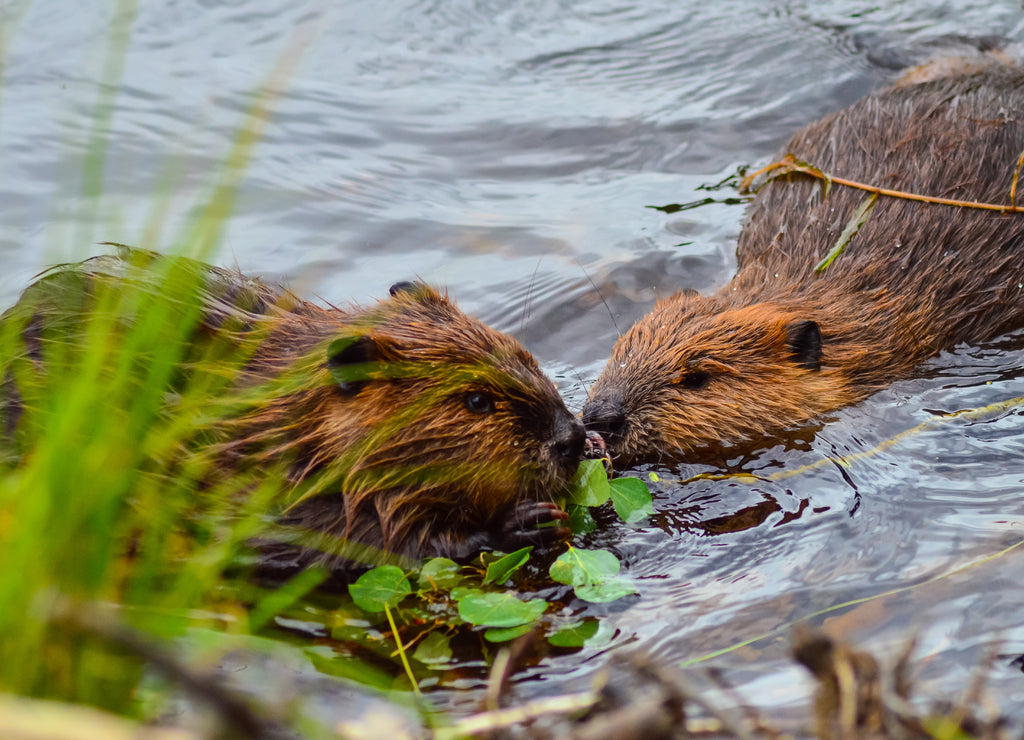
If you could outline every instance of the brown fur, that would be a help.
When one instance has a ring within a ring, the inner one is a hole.
[[[819,276],[812,269],[830,250],[868,193],[835,184],[824,198],[821,181],[792,174],[762,186],[749,209],[737,250],[738,270],[732,281],[709,297],[683,291],[665,299],[620,338],[583,411],[584,424],[605,434],[610,449],[623,462],[694,458],[722,445],[750,444],[823,413],[867,397],[929,357],[958,343],[983,341],[1024,324],[1024,216],[882,197],[845,252]],[[1017,158],[1024,146],[1024,75],[1017,69],[992,65],[982,73],[884,90],[799,131],[782,151],[835,176],[914,193],[1006,205]]]
[[[263,570],[283,574],[315,563],[342,571],[357,562],[376,563],[395,555],[413,558],[436,555],[460,558],[510,540],[548,541],[565,529],[529,530],[527,525],[564,518],[564,511],[543,502],[560,492],[574,473],[583,449],[583,430],[530,354],[515,340],[462,313],[445,296],[421,284],[399,284],[390,297],[369,308],[344,311],[304,302],[281,288],[201,265],[205,280],[202,318],[192,343],[249,344],[231,412],[207,430],[219,469],[237,472],[284,466],[289,488],[275,535],[261,540]],[[38,343],[39,325],[57,321],[48,299],[67,290],[66,280],[121,274],[116,259],[101,258],[69,267],[32,287],[16,308],[30,304],[36,313],[24,332],[29,354]],[[123,250],[122,254],[137,258],[137,250]]]

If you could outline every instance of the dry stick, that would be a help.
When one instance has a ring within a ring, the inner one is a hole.
[[[506,691],[513,674],[522,665],[524,657],[528,655],[533,648],[537,637],[539,628],[535,626],[529,632],[519,637],[506,647],[499,651],[490,671],[485,704],[486,711],[494,711],[500,709],[501,697]]]
[[[1015,197],[1017,185],[1022,166],[1024,166],[1024,151],[1022,151],[1018,158],[1015,170],[1012,178],[1010,194],[1010,204],[1015,206]]]
[[[951,715],[956,725],[960,726],[969,716],[972,707],[980,707],[984,690],[998,656],[1001,641],[997,641],[989,645],[984,658],[975,669],[975,675],[964,693],[959,706],[955,707]]]
[[[858,680],[850,660],[846,655],[841,655],[834,663],[833,667],[838,689],[838,714],[840,726],[840,736],[848,740],[855,737],[857,720],[858,707],[857,696]]]
[[[557,696],[537,700],[520,706],[475,714],[460,720],[448,727],[438,728],[435,732],[436,737],[459,737],[503,729],[519,725],[550,714],[567,714],[591,708],[598,702],[599,698],[593,691]]]
[[[718,708],[715,704],[704,698],[692,683],[680,671],[654,665],[646,667],[646,671],[655,677],[659,683],[672,689],[678,696],[683,697],[700,707],[713,718],[719,722],[723,732],[741,740],[753,740],[752,734],[739,724],[727,713]]]
[[[921,712],[908,700],[912,693],[912,686],[907,674],[910,668],[909,661],[916,648],[918,639],[916,634],[905,643],[891,671],[881,670],[879,675],[880,699],[883,707],[882,718],[884,728],[889,737],[926,735],[921,719]]]
[[[1024,213],[1024,207],[968,201],[929,196],[882,188],[871,185],[826,174],[808,164],[800,162],[792,154],[787,154],[783,159],[769,165],[746,177],[739,187],[748,192],[753,182],[758,176],[782,169],[775,177],[794,172],[808,175],[817,179],[885,196],[933,204],[982,209],[1010,213]],[[1017,163],[1024,167],[1024,151]],[[1011,191],[1011,202],[1015,191],[1016,176]]]
[[[781,732],[766,724],[758,712],[747,702],[745,698],[737,688],[726,680],[724,673],[719,667],[709,666],[705,670],[708,677],[739,709],[745,716],[751,727],[777,739],[782,736]]]
[[[511,673],[511,651],[507,648],[503,648],[497,655],[492,665],[489,678],[485,703],[485,709],[492,712],[500,709],[500,698],[506,686]]]

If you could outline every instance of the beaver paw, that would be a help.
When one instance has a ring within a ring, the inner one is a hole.
[[[555,522],[567,520],[570,516],[555,503],[525,500],[517,505],[502,528],[502,543],[504,548],[512,550],[531,545],[542,548],[548,548],[557,542],[569,539],[573,532],[566,526],[550,526]]]

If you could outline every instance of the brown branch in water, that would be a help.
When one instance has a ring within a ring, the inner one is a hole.
[[[495,738],[516,727],[515,737],[539,740],[566,738],[573,740],[616,740],[622,737],[638,737],[647,740],[675,740],[698,737],[778,740],[787,736],[769,726],[756,709],[750,707],[718,671],[709,671],[710,678],[735,704],[726,711],[704,697],[682,669],[660,664],[651,657],[641,655],[610,661],[592,692],[539,699],[521,706],[476,714],[434,731],[433,738],[443,740],[470,735]],[[920,702],[920,695],[911,702],[910,658],[917,640],[909,640],[888,668],[871,653],[854,649],[821,632],[802,627],[794,633],[793,656],[812,673],[818,684],[806,724],[794,731],[799,736],[813,735],[824,740],[932,740],[936,737],[971,737],[981,740],[1007,740],[1012,737],[1007,719],[990,713],[988,717],[977,716],[984,703],[984,687],[996,656],[994,647],[978,668],[974,679],[957,702]],[[689,707],[700,710],[701,717],[690,717]],[[546,717],[544,725],[533,724]]]
[[[485,706],[488,711],[495,711],[501,708],[501,699],[505,694],[512,676],[521,668],[525,660],[536,653],[537,640],[541,638],[541,626],[537,625],[529,632],[517,638],[508,646],[500,650],[491,667],[485,701]]]

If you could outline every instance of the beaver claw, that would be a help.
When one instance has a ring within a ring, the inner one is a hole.
[[[526,500],[518,504],[502,528],[503,546],[510,549],[517,549],[530,545],[546,548],[559,541],[570,539],[572,532],[568,527],[558,526],[540,526],[568,519],[569,515],[557,505],[553,503]]]

